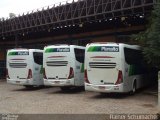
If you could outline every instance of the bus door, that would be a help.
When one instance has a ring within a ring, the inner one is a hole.
[[[34,58],[33,69],[34,79],[37,80],[41,80],[42,78],[42,71],[43,57],[43,53],[41,52],[33,52],[33,60]]]
[[[85,50],[84,49],[74,48],[75,58],[76,59],[75,64],[76,67],[75,72],[75,84],[79,85],[83,85],[84,83],[84,58]]]

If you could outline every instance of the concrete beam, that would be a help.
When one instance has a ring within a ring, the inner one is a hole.
[[[52,37],[47,37],[47,36],[43,38],[39,38],[33,39],[23,40],[23,45],[24,44],[31,44],[31,43],[35,44],[43,42],[49,42],[53,41],[54,42],[55,40],[59,40],[71,38],[74,39],[79,38],[83,38],[81,37],[85,38],[85,37],[87,38],[89,36],[97,36],[104,35],[108,36],[106,35],[111,36],[112,34],[112,36],[116,35],[113,33],[123,33],[125,34],[126,32],[137,31],[141,31],[145,30],[145,26],[143,25],[139,26],[132,26],[124,28],[117,28],[105,30],[102,30],[90,32],[81,33],[69,35],[67,34],[57,36],[53,35]],[[0,41],[0,46],[3,45],[1,46],[8,45],[15,45],[15,41],[14,39],[12,40],[7,41],[1,40]],[[20,44],[22,41],[20,40],[19,40]]]

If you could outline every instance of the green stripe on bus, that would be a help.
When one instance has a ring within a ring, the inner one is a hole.
[[[41,65],[40,72],[40,74],[43,74],[43,65]]]
[[[81,68],[81,73],[84,73],[84,63],[82,63]]]
[[[136,66],[134,65],[130,65],[129,68],[129,76],[136,75],[138,71],[137,70]]]
[[[17,55],[17,52],[9,52],[8,54],[9,56],[12,55]]]
[[[45,53],[55,52],[57,50],[53,48],[49,48],[45,50]]]
[[[99,50],[98,49],[98,47],[92,46],[88,48],[87,52],[91,52]]]

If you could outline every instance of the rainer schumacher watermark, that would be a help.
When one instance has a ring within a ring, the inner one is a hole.
[[[154,114],[110,114],[110,119],[113,120],[157,120],[158,119],[158,115]]]

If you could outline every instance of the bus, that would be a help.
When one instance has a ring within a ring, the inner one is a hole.
[[[7,70],[6,75],[7,83],[12,84],[18,85],[22,85],[26,87],[26,88],[30,88],[38,86],[40,86],[44,85],[43,80],[43,66],[42,68],[43,62],[43,50],[35,49],[34,49],[16,48],[15,49],[11,49],[7,51],[7,63],[6,61]]]
[[[49,86],[58,86],[63,90],[68,90],[72,87],[79,86],[84,86],[84,61],[85,47],[73,45],[66,45],[62,44],[60,45],[52,45],[44,47],[43,68],[44,66],[44,85]]]
[[[135,93],[137,89],[142,87],[148,84],[150,82],[146,79],[144,79],[146,69],[144,64],[141,50],[140,46],[135,45],[131,45],[120,43],[90,43],[92,44],[87,44],[85,54],[85,90],[90,91],[94,91],[104,93],[123,93],[128,92]]]

